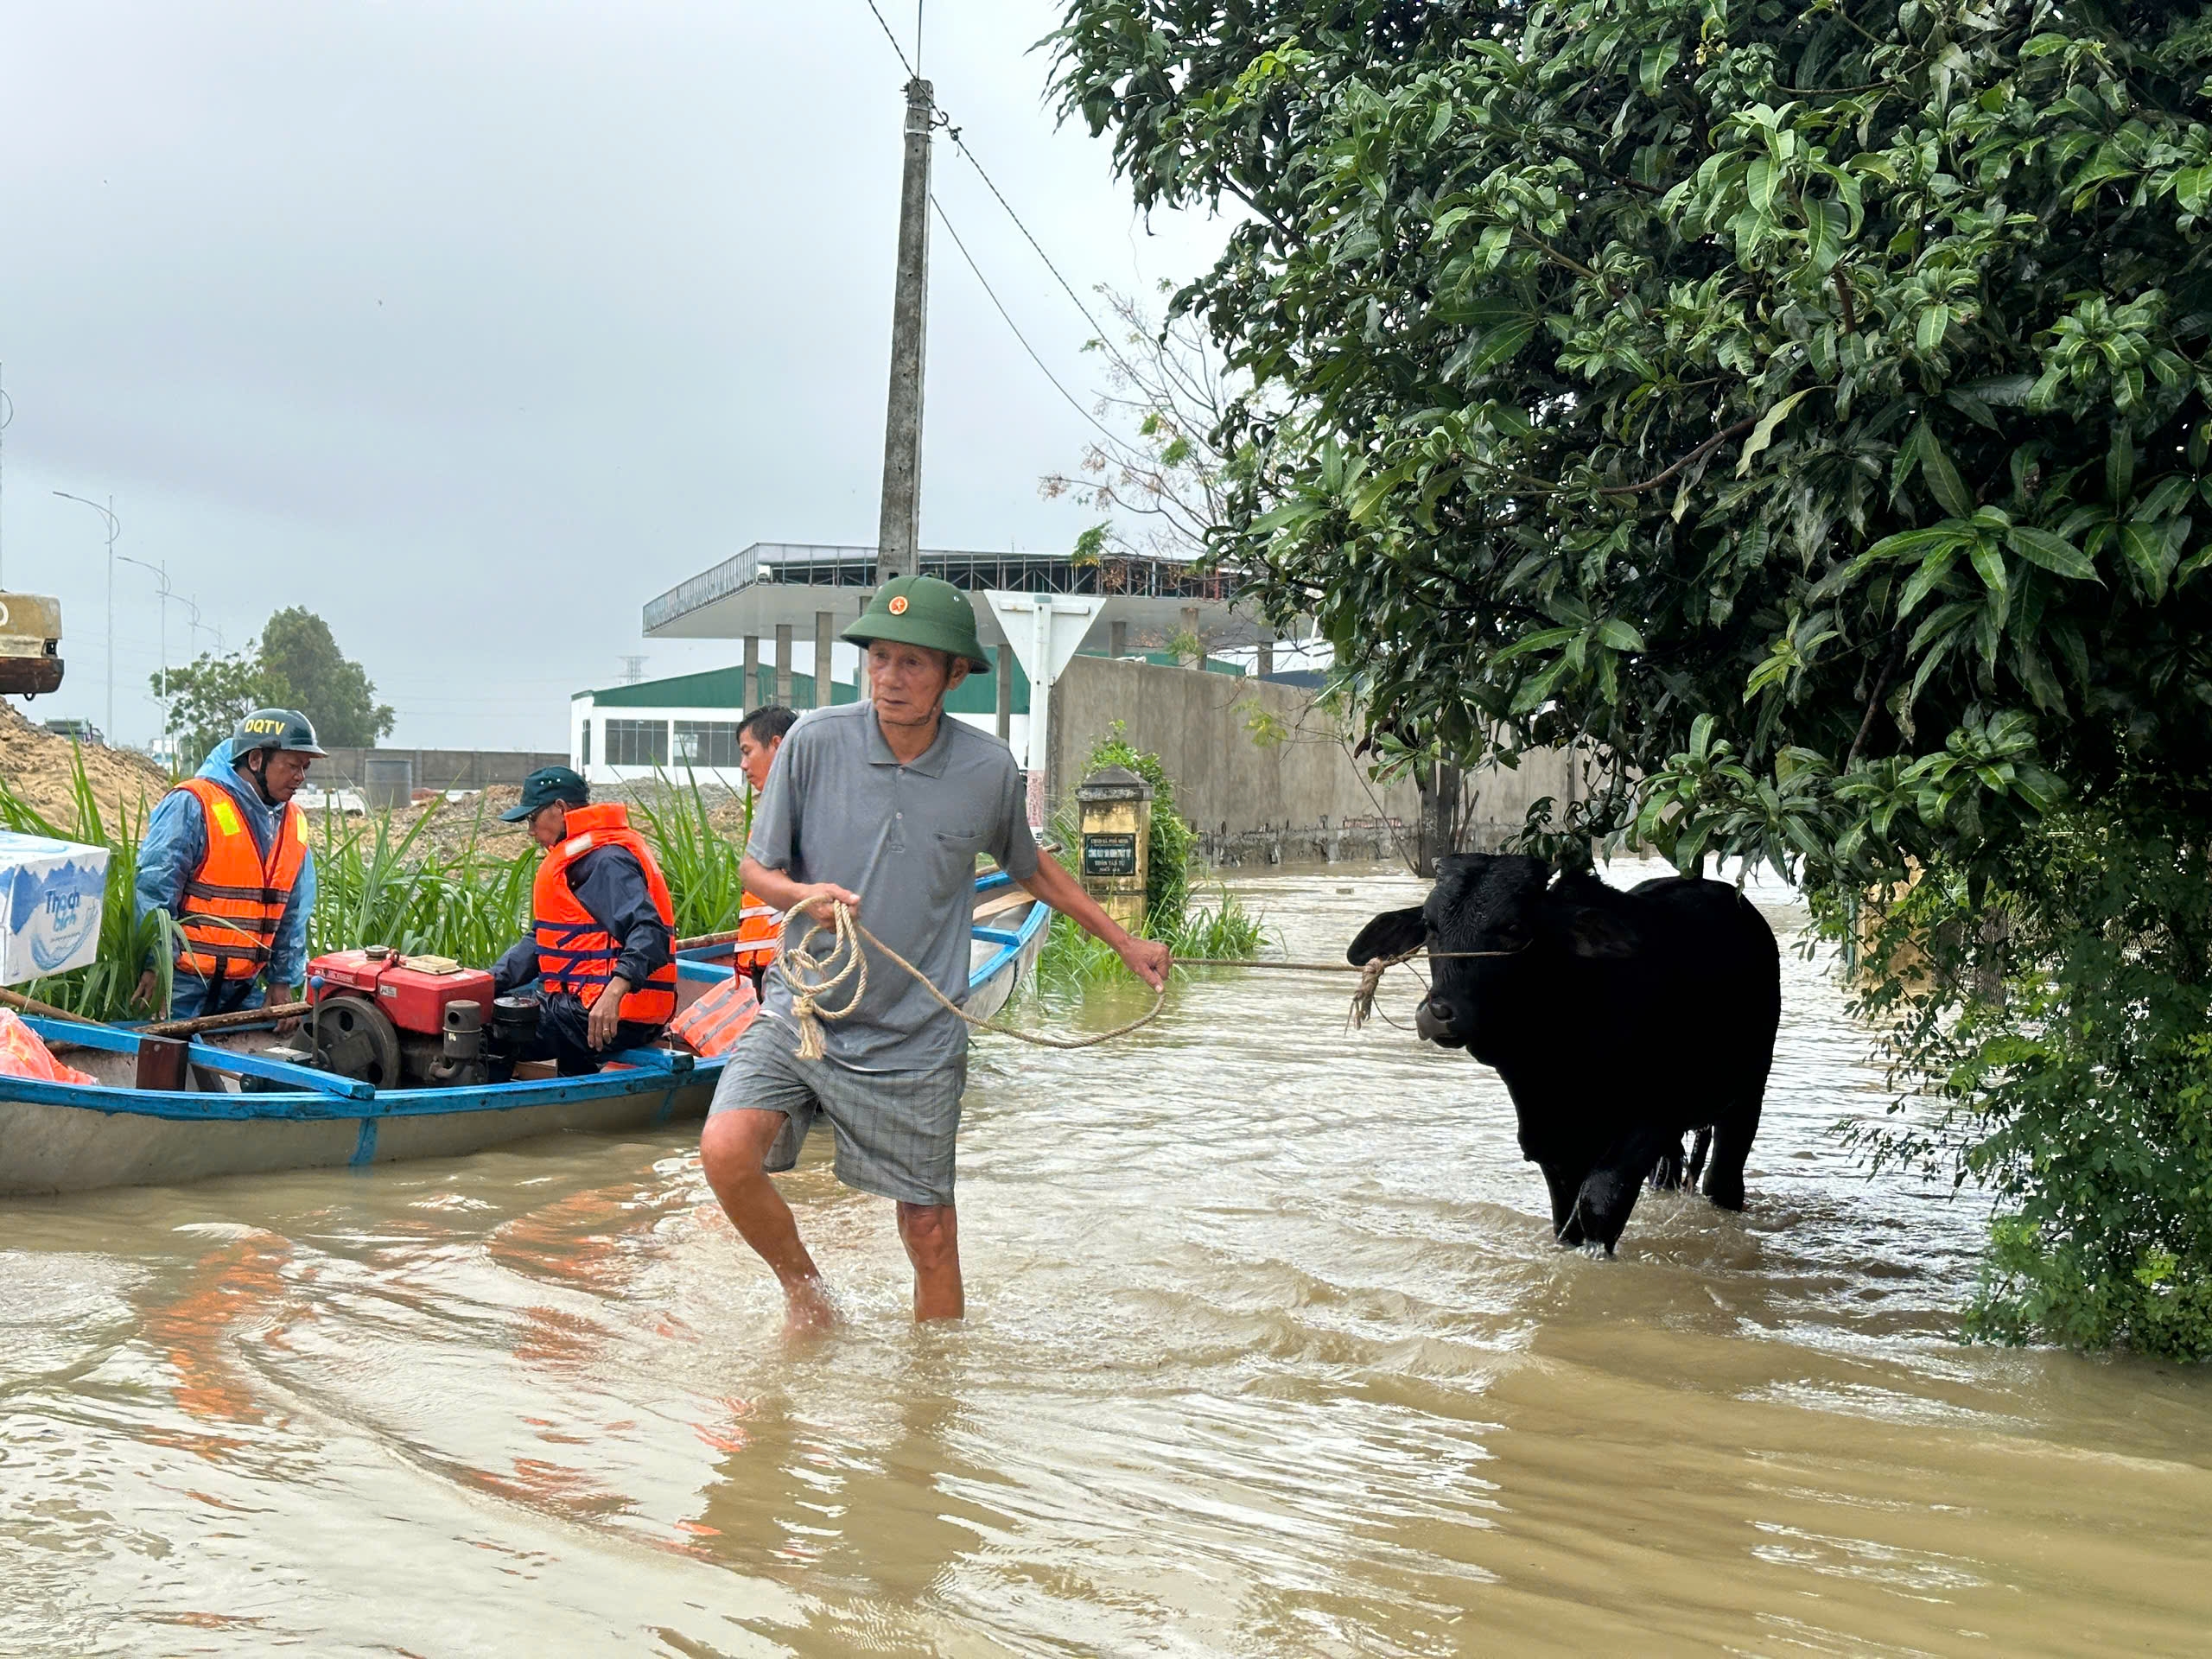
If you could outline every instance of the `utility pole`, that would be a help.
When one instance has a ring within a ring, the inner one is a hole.
[[[158,565],[118,555],[118,562],[146,569],[157,576],[159,599],[161,669],[159,697],[162,712],[162,736],[168,732],[170,704],[167,675],[166,620],[168,602],[174,594],[164,561]]]
[[[103,516],[107,527],[106,702],[106,725],[105,737],[112,742],[115,729],[114,709],[114,614],[115,542],[119,532],[119,520],[112,509],[111,494],[105,507],[91,499],[57,490],[53,494],[88,506]]]
[[[878,550],[874,574],[876,584],[918,573],[918,499],[925,359],[931,148],[935,116],[932,84],[917,76],[907,81],[903,173]]]
[[[0,449],[4,448],[4,432],[8,425],[11,423],[14,414],[14,405],[4,389],[4,385],[0,385]],[[0,466],[0,509],[3,508],[3,466]],[[4,590],[4,564],[0,563],[0,590]],[[4,511],[0,510],[0,537],[4,535]]]

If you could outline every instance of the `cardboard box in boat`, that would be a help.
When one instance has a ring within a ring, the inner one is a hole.
[[[41,836],[0,830],[0,984],[13,985],[91,964],[98,956],[109,856],[107,849]]]

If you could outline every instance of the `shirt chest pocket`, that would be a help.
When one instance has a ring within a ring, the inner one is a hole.
[[[972,887],[977,856],[986,850],[987,836],[981,831],[938,831],[931,836],[929,878],[932,897],[941,901],[949,899],[963,888]]]

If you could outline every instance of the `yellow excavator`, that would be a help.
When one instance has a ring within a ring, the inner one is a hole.
[[[61,684],[64,669],[59,648],[61,632],[60,601],[52,597],[0,593],[0,695],[32,696],[54,691]]]

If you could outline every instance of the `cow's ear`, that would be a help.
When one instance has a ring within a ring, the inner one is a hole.
[[[1346,952],[1348,961],[1357,967],[1374,960],[1402,956],[1421,946],[1427,934],[1421,907],[1415,906],[1380,914],[1363,927]]]
[[[1573,955],[1587,958],[1616,959],[1629,957],[1637,944],[1634,931],[1624,922],[1605,910],[1587,908],[1577,912],[1569,925],[1568,933]]]

